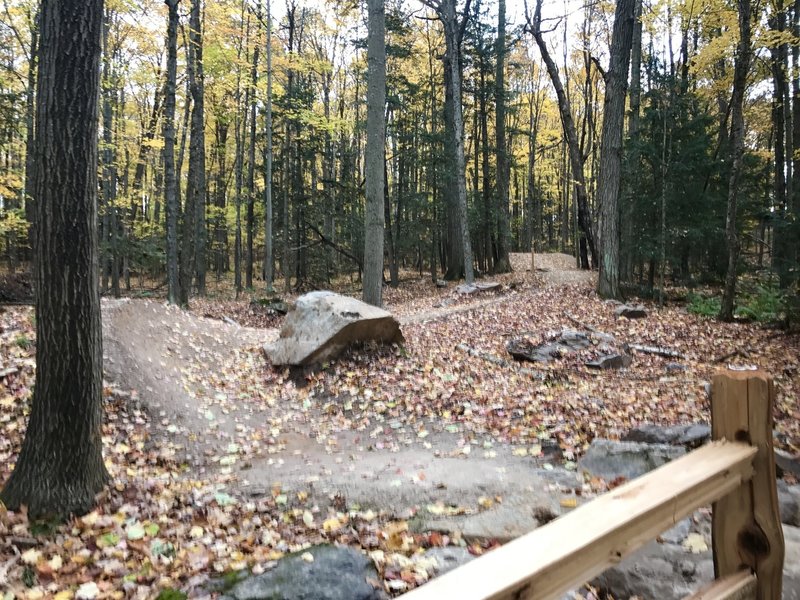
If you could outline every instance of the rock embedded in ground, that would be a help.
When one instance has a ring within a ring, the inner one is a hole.
[[[644,307],[640,305],[633,306],[627,305],[620,305],[614,311],[617,317],[624,317],[630,319],[638,319],[647,317],[648,313]]]
[[[592,476],[599,477],[608,481],[621,477],[628,479],[634,479],[685,454],[686,450],[682,447],[663,444],[650,444],[602,439],[597,437],[591,444],[585,455],[579,460],[579,468],[589,472]]]
[[[692,523],[692,530],[702,534],[710,549],[694,554],[680,543],[670,543],[680,538],[664,535],[661,539],[670,538],[667,543],[652,542],[593,580],[592,585],[616,598],[640,598],[644,600],[680,600],[714,579],[713,558],[709,531],[710,523],[707,515]],[[800,529],[784,524],[785,555],[783,577],[783,600],[800,600]]]
[[[398,321],[387,311],[367,304],[353,298],[325,291],[316,291],[301,296],[287,314],[278,341],[263,348],[270,361],[276,365],[306,366],[333,359],[349,346],[360,342],[401,343],[403,338]]]
[[[793,456],[787,452],[779,449],[775,449],[775,461],[779,476],[782,476],[787,473],[793,475],[796,479],[800,479],[800,456]]]
[[[556,339],[540,345],[534,345],[523,338],[510,340],[506,346],[507,351],[517,360],[522,360],[534,362],[547,362],[573,352],[587,348],[592,345],[588,335],[574,330],[564,329]]]
[[[280,560],[275,568],[262,574],[249,577],[235,585],[222,596],[220,600],[385,600],[385,594],[375,587],[380,578],[371,560],[351,548],[328,545],[321,545],[310,548],[306,551],[290,555]]]
[[[788,486],[784,481],[780,480],[777,483],[778,492],[779,510],[782,522],[796,527],[800,527],[800,486],[796,485],[792,486]]]
[[[446,546],[444,547],[434,547],[427,550],[423,553],[423,558],[435,561],[435,574],[439,576],[444,574],[469,562],[475,558],[466,548],[457,546]]]
[[[632,362],[632,357],[627,354],[610,354],[608,355],[603,355],[592,361],[585,363],[587,367],[597,369],[607,370],[608,369],[620,369],[629,367]]]
[[[480,292],[489,291],[499,291],[503,286],[498,282],[478,282],[473,284],[462,284],[456,287],[456,291],[461,294],[470,295]]]
[[[708,442],[711,437],[711,427],[703,422],[685,425],[665,426],[650,424],[644,424],[630,430],[621,440],[626,441],[653,444],[663,444],[678,445],[694,449]]]

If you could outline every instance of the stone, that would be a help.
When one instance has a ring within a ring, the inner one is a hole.
[[[328,545],[321,545],[285,557],[278,562],[275,568],[259,575],[249,577],[236,584],[222,596],[220,600],[384,600],[385,594],[373,585],[379,583],[379,576],[371,560],[351,548]],[[314,559],[309,562],[307,554]]]
[[[608,481],[621,477],[631,480],[642,475],[685,454],[686,450],[682,447],[663,444],[648,444],[624,441],[618,441],[596,438],[591,444],[585,455],[579,460],[579,468],[588,472],[593,476],[602,478]]]
[[[597,369],[620,369],[629,367],[632,362],[632,357],[627,354],[610,354],[608,355],[603,355],[592,361],[585,363],[587,367]]]
[[[486,291],[499,291],[503,286],[498,282],[478,282],[473,284],[462,284],[456,287],[456,291],[461,294],[469,295]]]
[[[475,558],[466,548],[457,546],[446,546],[444,547],[434,547],[427,550],[423,553],[423,558],[427,560],[431,560],[436,563],[435,570],[436,575],[442,575],[469,562]]]
[[[711,437],[711,429],[709,425],[702,423],[668,426],[660,426],[652,424],[644,424],[630,430],[621,440],[625,441],[638,442],[652,444],[662,444],[679,445],[694,449],[709,441]]]
[[[776,448],[774,452],[775,454],[775,459],[778,476],[781,477],[786,473],[793,475],[796,479],[800,479],[800,456],[793,456],[787,452]]]
[[[332,359],[348,347],[359,342],[400,343],[403,339],[398,321],[387,311],[367,304],[353,298],[326,291],[316,291],[301,296],[287,314],[278,339],[275,343],[264,347],[266,355],[274,365],[306,366]]]
[[[665,366],[666,372],[671,373],[684,372],[688,370],[688,367],[685,365],[680,363],[670,362]]]
[[[534,362],[546,362],[560,358],[564,355],[587,348],[591,345],[591,339],[585,334],[577,331],[565,329],[552,341],[539,345],[535,345],[522,338],[510,340],[506,346],[507,351],[517,360],[522,360]]]
[[[713,555],[710,549],[695,555],[677,544],[653,542],[604,572],[592,581],[592,585],[616,598],[640,598],[648,600],[681,600],[714,579]],[[783,600],[800,600],[800,528],[784,525],[785,555],[783,577]]]
[[[616,316],[631,319],[638,319],[647,317],[648,313],[644,307],[640,305],[633,306],[625,305],[620,305],[614,311]]]
[[[778,480],[777,485],[779,509],[781,520],[784,524],[800,527],[800,486],[788,486],[783,480]]]

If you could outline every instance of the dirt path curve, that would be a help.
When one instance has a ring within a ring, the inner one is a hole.
[[[121,388],[134,390],[151,416],[154,443],[185,459],[195,472],[222,473],[234,492],[258,496],[278,487],[308,493],[322,506],[343,495],[350,502],[403,514],[404,510],[438,502],[476,507],[482,497],[504,497],[503,506],[447,519],[429,513],[416,526],[458,530],[471,537],[513,538],[536,526],[533,510],[544,506],[558,513],[560,491],[551,473],[538,468],[533,460],[514,455],[512,447],[496,447],[492,460],[458,453],[459,436],[444,432],[427,439],[426,443],[375,449],[363,432],[340,431],[334,444],[318,436],[314,420],[327,418],[322,414],[295,411],[302,401],[294,398],[273,401],[281,396],[270,389],[260,347],[278,337],[278,329],[253,329],[206,318],[151,300],[104,300],[103,305],[104,349],[107,380]],[[574,269],[572,258],[547,256],[537,257],[546,285],[589,284],[593,275]],[[403,324],[445,318],[466,311],[475,311],[523,293],[516,290],[505,295],[401,316]],[[259,388],[238,393],[235,366],[244,364]],[[530,261],[530,255],[515,255],[518,273],[505,276],[528,279],[520,260]]]

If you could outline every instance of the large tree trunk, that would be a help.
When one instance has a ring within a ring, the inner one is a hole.
[[[369,17],[368,22],[368,87],[366,164],[365,168],[366,184],[366,196],[363,295],[363,301],[376,306],[382,306],[382,294],[384,255],[385,131],[385,98],[386,76],[385,27],[384,0],[368,0]]]
[[[465,281],[469,285],[474,282],[474,275],[472,251],[470,239],[467,206],[464,142],[464,131],[462,97],[462,84],[460,64],[461,46],[463,35],[463,25],[456,13],[456,0],[441,0],[436,11],[444,27],[446,48],[445,68],[448,69],[452,100],[451,112],[452,126],[448,129],[451,136],[449,141],[454,155],[454,184],[456,196],[454,220],[457,226],[458,238],[462,250]]]
[[[264,276],[266,291],[271,294],[274,290],[274,260],[273,227],[272,184],[273,156],[272,87],[272,23],[271,0],[266,0],[266,20],[267,34],[266,49],[267,91],[265,115],[265,135],[266,141],[264,163],[264,179],[265,189],[264,193],[265,213],[265,237]]]
[[[512,270],[509,256],[511,241],[509,214],[509,184],[510,170],[507,152],[506,132],[505,87],[506,24],[506,13],[505,0],[498,0],[498,34],[496,42],[496,66],[495,89],[496,118],[497,192],[499,231],[497,251],[497,259],[494,266],[495,273],[506,273]]]
[[[189,42],[191,47],[192,69],[190,73],[194,76],[190,82],[190,90],[192,99],[191,132],[191,139],[189,165],[189,180],[193,182],[194,197],[192,203],[194,210],[194,240],[195,260],[194,265],[197,292],[201,296],[205,296],[207,263],[206,252],[206,194],[207,190],[205,156],[205,125],[203,45],[203,37],[201,16],[202,10],[202,0],[193,0],[191,9]]]
[[[581,233],[580,246],[580,266],[584,269],[590,269],[589,254],[592,259],[592,264],[597,265],[597,255],[592,226],[591,214],[589,210],[585,179],[583,171],[583,161],[580,152],[576,128],[572,115],[569,99],[562,84],[558,69],[548,49],[541,30],[541,12],[542,0],[537,0],[533,23],[529,23],[529,29],[536,42],[541,54],[557,96],[559,111],[563,129],[567,140],[567,149],[574,181],[578,216],[578,224]]]
[[[168,303],[178,304],[180,300],[180,289],[178,243],[178,232],[179,208],[177,193],[177,179],[175,169],[175,107],[177,64],[177,52],[178,6],[179,0],[165,0],[169,10],[167,38],[167,74],[163,130],[164,144],[164,176],[166,223],[166,250],[168,297]]]
[[[742,167],[744,148],[744,129],[743,106],[751,53],[751,0],[738,0],[739,33],[740,35],[734,69],[733,91],[731,98],[731,127],[730,131],[731,167],[729,178],[728,197],[726,220],[727,270],[721,308],[719,318],[725,321],[733,321],[737,272],[737,268],[740,246],[736,224],[737,212],[738,186]]]
[[[34,190],[37,201],[37,244],[36,248],[37,316],[36,384],[27,432],[14,470],[0,496],[4,505],[14,510],[26,505],[29,516],[85,514],[109,478],[102,458],[102,347],[98,265],[97,207],[98,116],[101,34],[103,23],[103,0],[68,2],[43,0],[41,24],[42,50],[36,104],[36,164]]]
[[[610,63],[606,78],[606,86],[602,132],[600,167],[598,181],[598,198],[599,206],[598,235],[601,257],[597,292],[603,297],[620,299],[621,295],[619,284],[620,257],[619,252],[619,194],[620,190],[625,108],[627,90],[629,63],[633,33],[636,0],[620,0],[617,2],[610,51]]]

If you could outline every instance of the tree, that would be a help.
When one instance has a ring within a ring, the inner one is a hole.
[[[36,161],[34,190],[37,201],[36,284],[37,372],[31,415],[18,461],[0,497],[6,506],[13,509],[26,505],[30,516],[83,514],[93,507],[95,496],[110,479],[102,458],[102,354],[97,221],[98,109],[103,1],[64,2],[43,0],[41,12],[41,49],[36,101]]]
[[[617,4],[611,42],[609,68],[605,75],[606,87],[604,106],[600,162],[597,190],[599,207],[598,236],[600,254],[598,292],[602,297],[621,298],[619,283],[620,268],[619,209],[624,121],[628,81],[628,73],[633,35],[636,0],[619,0]]]
[[[447,129],[452,162],[450,166],[455,186],[454,200],[450,209],[455,227],[456,240],[460,243],[461,254],[457,257],[463,260],[463,265],[449,263],[447,277],[458,278],[457,270],[463,266],[464,281],[469,285],[474,283],[474,271],[467,210],[467,196],[465,166],[463,109],[462,98],[461,48],[465,28],[468,20],[470,0],[467,0],[461,18],[456,12],[456,0],[420,0],[427,6],[435,11],[443,26],[446,46],[446,51],[443,58],[445,70],[446,102],[449,98],[449,105],[445,111],[445,118],[449,121]]]
[[[206,286],[206,187],[205,140],[205,96],[203,54],[203,37],[201,16],[202,8],[202,0],[193,0],[190,15],[190,33],[189,37],[190,53],[189,85],[192,99],[191,134],[189,165],[189,180],[192,185],[195,229],[194,239],[195,243],[195,271],[198,295],[204,295]]]
[[[581,268],[590,269],[589,254],[592,258],[592,264],[597,265],[597,257],[588,202],[586,182],[583,170],[583,163],[578,142],[577,132],[568,95],[565,91],[556,65],[551,56],[543,35],[541,9],[542,11],[542,0],[536,0],[536,4],[533,19],[528,18],[528,30],[535,39],[558,99],[558,106],[574,181],[578,210],[578,224],[581,231],[580,248],[580,260]]]
[[[384,256],[384,239],[385,129],[386,77],[385,16],[383,0],[368,0],[368,91],[367,140],[365,173],[366,177],[366,197],[363,301],[376,306],[382,306],[382,296]]]
[[[266,0],[266,27],[267,31],[266,44],[266,69],[267,81],[265,123],[265,134],[266,140],[264,166],[264,172],[265,234],[264,278],[267,292],[271,294],[274,290],[274,261],[272,188],[273,166],[273,152],[272,77],[272,23],[271,0]]]
[[[506,140],[505,79],[506,29],[506,5],[505,0],[498,0],[498,30],[496,44],[496,71],[495,86],[496,120],[497,188],[497,200],[498,204],[499,228],[497,259],[494,265],[495,272],[500,273],[512,271],[509,255],[511,243],[511,237],[509,221],[509,187],[510,169],[508,163]]]
[[[179,0],[164,0],[169,9],[167,37],[167,72],[163,129],[164,147],[164,192],[166,215],[166,258],[168,293],[168,301],[174,305],[180,302],[180,287],[178,247],[178,225],[180,208],[177,193],[177,181],[175,169],[175,114],[177,67],[177,54],[178,8]]]
[[[730,139],[731,166],[729,176],[726,221],[727,269],[719,319],[726,321],[733,321],[738,258],[740,250],[740,245],[737,228],[737,205],[739,180],[743,166],[744,143],[745,133],[743,109],[751,51],[751,0],[738,0],[739,39],[734,68],[733,88],[730,105],[731,118]]]

